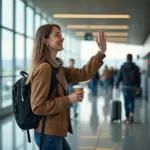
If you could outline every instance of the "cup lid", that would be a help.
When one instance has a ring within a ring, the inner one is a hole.
[[[74,85],[73,88],[83,88],[83,86],[81,85]]]

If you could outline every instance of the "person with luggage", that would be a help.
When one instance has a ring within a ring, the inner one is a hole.
[[[70,68],[64,67],[61,59],[57,58],[57,53],[63,50],[63,43],[64,39],[62,36],[61,29],[58,25],[54,24],[46,24],[48,25],[43,25],[37,30],[34,43],[33,55],[32,58],[31,69],[26,83],[27,85],[31,84],[31,96],[30,94],[31,107],[34,114],[41,116],[38,126],[35,129],[35,135],[34,133],[36,143],[39,147],[41,139],[41,133],[43,125],[43,118],[45,115],[46,119],[43,139],[42,150],[71,150],[69,145],[65,138],[67,136],[67,132],[73,133],[70,120],[70,104],[77,102],[81,102],[84,97],[84,92],[80,92],[69,94],[67,92],[67,83],[73,83],[82,82],[88,80],[94,76],[94,75],[103,64],[103,59],[105,58],[106,46],[106,37],[103,31],[99,32],[97,38],[96,42],[99,50],[95,56],[91,57],[88,63],[81,68]],[[53,91],[49,96],[49,92],[52,82],[51,78],[53,71],[52,66],[55,70],[56,74],[57,84]],[[43,62],[48,61],[51,65]]]
[[[136,92],[138,93],[139,92],[141,80],[139,68],[136,64],[132,62],[132,54],[128,54],[127,57],[127,62],[126,62],[122,65],[120,71],[119,69],[118,77],[116,83],[116,88],[118,88],[120,82],[122,82],[123,90],[124,99],[125,103],[125,107],[126,117],[125,121],[126,123],[130,122],[133,123],[134,121],[134,111],[135,107],[134,104],[135,100]]]

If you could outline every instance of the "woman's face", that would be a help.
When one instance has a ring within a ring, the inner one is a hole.
[[[46,43],[50,48],[51,49],[56,51],[60,51],[63,50],[63,45],[64,37],[63,39],[62,34],[59,28],[55,27],[53,27],[51,34],[50,34],[48,39],[46,39]]]

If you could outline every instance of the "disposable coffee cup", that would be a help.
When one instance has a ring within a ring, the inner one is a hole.
[[[75,93],[79,92],[83,92],[84,90],[83,86],[79,85],[77,85],[73,86],[73,88]],[[82,100],[81,101],[82,103]]]
[[[75,93],[78,92],[83,92],[84,90],[83,86],[80,85],[77,85],[73,86],[73,88]]]

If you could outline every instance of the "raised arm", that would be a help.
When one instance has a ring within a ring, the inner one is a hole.
[[[99,52],[94,56],[93,56],[87,64],[83,66],[84,67],[79,69],[77,68],[78,69],[66,68],[64,67],[65,76],[67,80],[68,83],[73,83],[85,81],[93,77],[98,70],[103,64],[103,59],[105,58],[105,54],[104,54],[100,52]]]
[[[96,41],[97,45],[99,48],[99,52],[94,56],[93,56],[87,64],[83,66],[83,68],[78,69],[74,69],[64,68],[65,76],[67,80],[68,83],[73,83],[85,81],[93,77],[98,70],[103,64],[103,59],[105,58],[106,46],[106,36],[104,32],[102,30],[100,33],[99,31]]]

